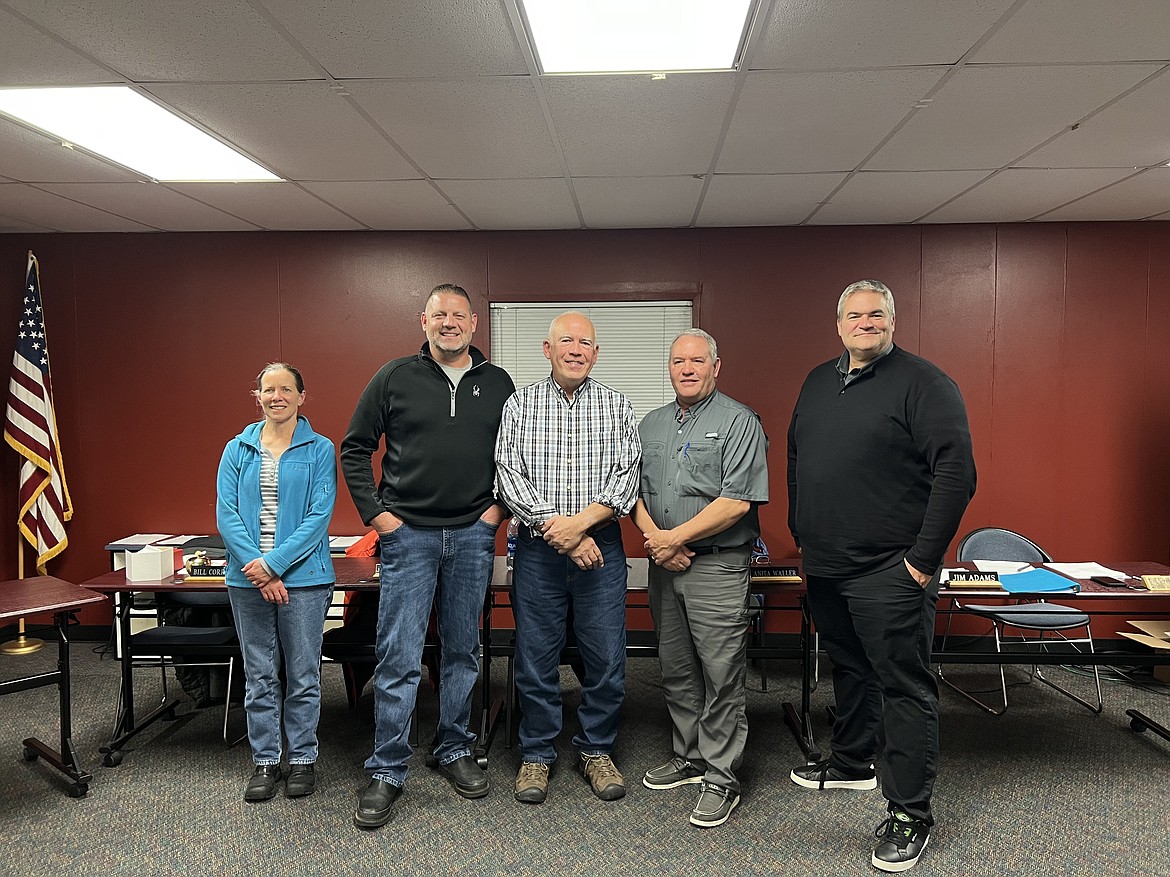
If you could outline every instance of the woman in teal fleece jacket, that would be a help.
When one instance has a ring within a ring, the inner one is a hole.
[[[317,729],[320,711],[320,655],[325,614],[332,597],[334,573],[329,553],[328,530],[336,496],[336,464],[333,442],[314,432],[299,410],[306,397],[300,371],[286,363],[272,363],[259,373],[255,395],[264,416],[226,444],[217,477],[217,525],[227,551],[226,581],[243,656],[246,680],[245,707],[255,770],[245,789],[245,801],[256,802],[273,798],[282,775],[282,729],[288,745],[286,795],[297,798],[315,791],[314,765],[318,754]],[[286,678],[282,693],[280,666],[282,658]]]

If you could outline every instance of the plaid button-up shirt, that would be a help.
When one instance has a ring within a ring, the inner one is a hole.
[[[614,508],[615,517],[627,514],[636,500],[641,452],[635,412],[627,396],[588,377],[570,400],[551,377],[514,392],[505,405],[496,444],[497,495],[523,523],[536,527],[552,516],[576,514],[594,502]]]

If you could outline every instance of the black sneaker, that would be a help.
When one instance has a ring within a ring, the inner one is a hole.
[[[875,832],[878,841],[871,859],[871,864],[878,869],[889,872],[898,872],[908,870],[915,865],[929,840],[930,828],[925,822],[918,820],[899,810],[894,810],[886,820],[879,825]]]
[[[827,759],[819,762],[794,769],[790,773],[791,782],[806,788],[821,790],[828,789],[872,790],[877,788],[876,774],[872,768],[866,773],[858,775],[847,775],[831,765]]]

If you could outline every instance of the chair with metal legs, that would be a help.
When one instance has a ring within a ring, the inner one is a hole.
[[[1054,646],[1071,646],[1074,655],[1083,649],[1091,655],[1094,651],[1089,615],[1072,607],[1040,600],[1002,605],[984,605],[964,603],[959,598],[951,598],[951,610],[948,614],[941,650],[946,652],[953,614],[963,612],[982,617],[991,623],[997,654],[1009,654],[1014,646],[1040,654],[1052,654]],[[1052,559],[1040,546],[1020,534],[1001,528],[982,528],[971,532],[960,543],[957,554],[959,561],[989,560],[1018,561],[1022,563],[1046,563]],[[1094,662],[1092,668],[1096,694],[1095,703],[1081,697],[1044,675],[1039,664],[1032,663],[1027,681],[1037,680],[1081,704],[1097,715],[1102,711],[1103,703],[1099,672]],[[939,681],[993,715],[1002,715],[1008,708],[1007,684],[1003,664],[998,664],[1002,706],[992,706],[956,684],[945,676],[944,666],[940,661],[936,671]],[[1073,637],[1068,632],[1083,628],[1084,635]],[[1009,635],[1008,628],[1019,632]]]

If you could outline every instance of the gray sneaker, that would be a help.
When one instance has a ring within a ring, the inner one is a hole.
[[[731,813],[740,803],[740,794],[711,783],[704,782],[697,802],[689,818],[690,823],[699,827],[708,828],[719,826],[727,821]]]
[[[643,784],[647,789],[662,790],[671,789],[684,785],[701,783],[705,772],[702,768],[684,758],[676,756],[668,762],[651,769],[646,772],[643,778]]]

